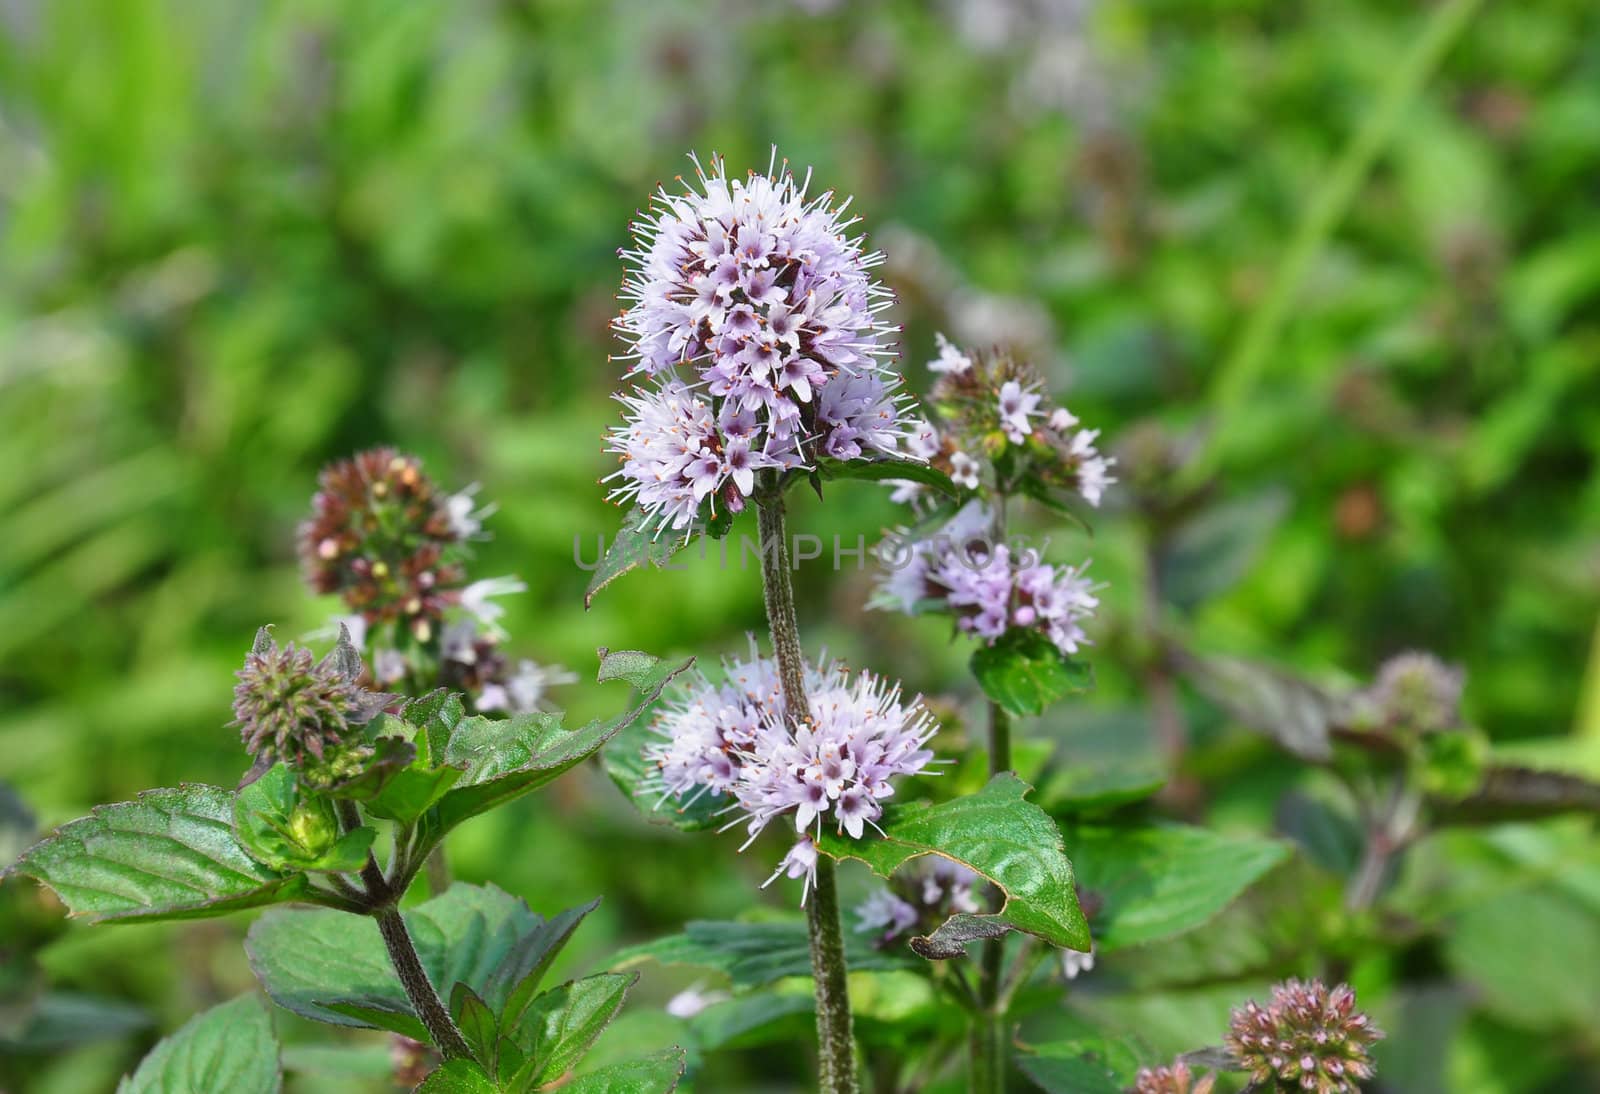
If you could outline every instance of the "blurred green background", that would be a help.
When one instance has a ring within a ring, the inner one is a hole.
[[[520,574],[531,592],[507,604],[514,649],[581,674],[558,698],[578,717],[615,709],[625,697],[592,682],[597,645],[716,656],[761,626],[758,574],[692,561],[683,572],[626,575],[585,614],[574,538],[588,559],[619,518],[596,484],[620,368],[607,360],[627,220],[698,151],[764,168],[770,144],[854,201],[897,293],[911,387],[923,388],[935,330],[969,345],[1012,344],[1035,357],[1060,398],[1110,443],[1157,436],[1214,472],[1217,515],[1162,598],[1197,646],[1364,678],[1387,653],[1423,646],[1467,667],[1469,713],[1499,744],[1534,751],[1579,732],[1600,743],[1600,690],[1581,703],[1600,586],[1600,10],[1589,0],[1450,6],[1471,17],[1416,92],[1389,101],[1393,132],[1363,168],[1361,143],[1441,8],[1424,2],[829,0],[426,0],[3,0],[0,4],[0,689],[0,772],[46,825],[180,779],[231,784],[244,764],[228,721],[231,675],[261,622],[292,636],[320,628],[335,609],[300,586],[292,540],[323,462],[380,442],[415,450],[447,488],[477,482],[499,506],[476,575]],[[463,829],[450,845],[460,875],[496,881],[547,913],[601,893],[607,900],[578,937],[574,966],[693,918],[743,912],[771,857],[646,825],[595,770]],[[61,932],[42,951],[53,982],[139,1003],[155,1027],[12,1064],[11,1081],[39,1091],[105,1090],[159,1030],[249,984],[237,920]],[[822,563],[799,573],[806,639],[935,693],[963,694],[965,652],[942,623],[862,612],[871,574]],[[1144,617],[1150,529],[1114,494],[1093,535],[1048,528],[1061,561],[1092,554],[1107,605],[1096,628],[1097,707],[1141,715],[1138,621]],[[871,540],[897,517],[878,488],[840,483],[824,508],[795,494],[799,529]],[[802,1082],[805,1049],[729,1061],[725,1089]],[[1250,771],[1251,750],[1187,695],[1198,734],[1219,737],[1230,770]],[[656,1005],[682,983],[648,971],[636,1005]],[[1487,1017],[1514,1052],[1530,1028]]]

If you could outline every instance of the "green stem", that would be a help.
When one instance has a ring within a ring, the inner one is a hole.
[[[852,1020],[847,981],[847,967],[840,923],[834,861],[819,853],[814,884],[806,902],[807,922],[815,995],[819,1050],[819,1088],[826,1094],[856,1094],[860,1090],[855,1066]],[[800,642],[789,565],[785,512],[781,483],[776,475],[768,475],[758,495],[758,520],[764,599],[773,648],[786,707],[792,721],[809,723],[811,716],[805,689],[805,664]]]
[[[1004,1018],[990,1010],[983,1010],[974,1014],[969,1036],[969,1094],[998,1094],[1005,1090],[1005,1047]]]
[[[1413,101],[1469,22],[1482,0],[1445,0],[1433,8],[1422,31],[1398,65],[1394,66],[1380,97],[1309,201],[1268,292],[1219,368],[1211,386],[1212,430],[1203,448],[1181,473],[1182,483],[1191,486],[1208,478],[1221,462],[1222,448],[1233,437],[1230,420],[1258,381],[1297,300],[1310,267],[1349,208],[1381,152],[1388,146]]]

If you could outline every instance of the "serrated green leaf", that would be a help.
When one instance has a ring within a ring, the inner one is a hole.
[[[69,823],[24,854],[11,870],[34,878],[53,889],[74,915],[100,922],[207,917],[292,899],[305,892],[305,875],[275,870],[256,861],[239,842],[233,827],[234,793],[216,787],[187,785],[145,792],[135,801],[97,807],[90,816]]]
[[[1011,714],[1017,716],[1037,715],[1061,698],[1088,690],[1093,679],[1089,666],[1068,659],[1046,635],[1038,631],[1012,628],[991,645],[981,646],[973,653],[970,664],[971,670],[988,697]]]
[[[245,946],[257,978],[274,1001],[297,1015],[332,1024],[383,1028],[426,1040],[392,966],[374,920],[331,910],[276,909],[261,917],[249,930]],[[590,906],[546,920],[531,911],[523,901],[494,887],[456,884],[442,895],[402,913],[429,980],[442,992],[458,982],[467,984],[498,1014],[521,981],[537,970],[540,974]]]
[[[638,979],[638,974],[602,973],[564,984],[537,997],[514,1028],[508,1028],[505,1035],[526,1052],[528,1060],[519,1073],[510,1080],[510,1086],[521,1088],[550,1084],[570,1072],[619,1011],[629,990]]]
[[[483,1068],[473,1061],[459,1059],[446,1062],[429,1074],[425,1080],[416,1089],[414,1094],[500,1094],[501,1087],[490,1078]]]
[[[301,871],[355,872],[361,868],[377,834],[375,829],[364,826],[343,834],[332,801],[324,796],[304,792],[288,767],[279,763],[235,794],[234,813],[235,835],[250,854],[265,866],[286,872]]]
[[[824,481],[845,480],[882,481],[907,481],[930,487],[950,497],[959,497],[963,492],[945,473],[924,462],[894,457],[885,457],[876,459],[840,460],[824,457],[817,461],[817,472]],[[803,481],[800,477],[791,477],[790,482]]]
[[[596,720],[574,731],[561,726],[560,715],[537,712],[500,720],[477,717],[463,719],[451,733],[440,755],[442,762],[463,768],[462,777],[440,800],[433,815],[436,834],[440,835],[467,819],[521,795],[544,786],[600,750],[604,744],[643,714],[669,680],[693,662],[688,662],[658,675],[649,689],[635,695],[634,705],[625,713],[609,720]]]
[[[117,1094],[215,1094],[221,1090],[233,1094],[275,1094],[283,1087],[278,1046],[267,1009],[258,997],[251,993],[190,1018],[177,1032],[158,1043],[131,1076],[122,1079]]]
[[[636,506],[628,512],[593,573],[584,595],[584,604],[587,611],[598,592],[624,574],[646,564],[661,568],[700,531],[718,537],[717,532],[726,533],[728,520],[722,519],[719,528],[708,528],[697,522],[686,535],[683,530],[661,529],[644,509]]]
[[[682,934],[669,936],[619,951],[610,960],[611,969],[629,968],[646,960],[711,969],[727,975],[736,990],[756,988],[787,977],[811,975],[810,954],[806,925],[801,919],[774,922],[690,921]],[[846,961],[852,971],[880,970],[914,967],[917,963],[902,954],[873,948],[858,934],[850,932],[845,935]]]
[[[1153,825],[1130,828],[1083,825],[1065,831],[1081,887],[1101,903],[1094,920],[1094,935],[1100,953],[1168,938],[1205,925],[1253,883],[1288,858],[1289,848],[1279,841],[1222,835],[1205,829],[1173,825]]]
[[[858,857],[885,879],[910,859],[930,852],[967,866],[1000,888],[1007,898],[1003,909],[994,915],[957,916],[951,931],[911,941],[914,949],[930,958],[952,957],[964,951],[963,937],[990,937],[1005,930],[1022,930],[1056,946],[1086,951],[1090,944],[1089,928],[1076,897],[1073,865],[1065,854],[1059,830],[1046,812],[1023,797],[1031,788],[1010,773],[995,776],[980,792],[936,806],[918,805],[891,807],[880,820],[883,837],[853,840],[825,830],[818,847],[834,858]]]
[[[669,1094],[676,1089],[685,1069],[686,1057],[683,1049],[674,1047],[642,1058],[615,1063],[576,1077],[560,1088],[563,1094]]]

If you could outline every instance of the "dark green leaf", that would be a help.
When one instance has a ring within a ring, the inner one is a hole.
[[[234,793],[216,787],[187,785],[145,792],[135,801],[96,807],[91,816],[71,822],[27,852],[11,870],[38,879],[55,891],[73,914],[98,922],[207,917],[295,898],[305,892],[304,874],[280,872],[257,862],[239,842],[233,829]]]
[[[767,991],[747,994],[712,1005],[690,1018],[689,1025],[697,1048],[701,1051],[743,1049],[784,1039],[803,1039],[813,1033],[815,1005],[812,993]]]
[[[520,1074],[512,1079],[512,1086],[549,1084],[570,1072],[621,1008],[628,991],[638,979],[638,974],[603,973],[567,983],[536,998],[515,1027],[506,1029],[507,1036],[527,1054],[528,1060]]]
[[[997,775],[978,793],[933,807],[924,804],[891,807],[880,821],[883,838],[853,840],[825,831],[818,846],[833,858],[858,857],[885,879],[908,860],[931,852],[965,865],[998,886],[1007,896],[1002,911],[991,916],[959,916],[949,932],[913,940],[912,946],[929,958],[945,958],[964,952],[963,938],[992,936],[994,927],[1024,931],[1056,946],[1086,951],[1091,943],[1088,926],[1075,894],[1073,865],[1064,852],[1061,835],[1051,817],[1024,797],[1030,788],[1012,774]]]
[[[1102,903],[1093,923],[1096,945],[1101,952],[1161,940],[1204,925],[1262,876],[1286,859],[1289,849],[1281,842],[1222,835],[1205,829],[1166,825],[1123,828],[1085,825],[1067,830],[1067,840],[1082,888]]]
[[[427,1039],[395,974],[374,920],[331,910],[276,909],[260,918],[250,929],[245,946],[258,979],[275,1002],[297,1015],[337,1025],[372,1026]],[[531,911],[524,902],[494,887],[456,884],[442,895],[402,913],[430,982],[443,992],[458,982],[467,984],[499,1013],[520,983],[536,971],[541,974],[589,906],[546,920]]]
[[[1492,898],[1474,902],[1453,919],[1442,933],[1445,961],[1460,979],[1473,987],[1480,1004],[1492,1014],[1516,1027],[1539,1030],[1592,1030],[1595,1015],[1600,1013],[1600,916],[1551,885],[1498,890]]]
[[[971,657],[971,670],[988,697],[1014,716],[1038,715],[1053,703],[1069,695],[1086,691],[1091,686],[1092,676],[1088,666],[1068,659],[1045,634],[1035,630],[1011,629],[992,645],[979,647]]]
[[[376,829],[364,826],[343,834],[332,802],[328,797],[303,792],[289,768],[281,762],[236,793],[234,807],[235,834],[251,855],[266,866],[281,871],[312,871],[355,872],[362,866],[376,836]]]
[[[930,487],[950,497],[960,496],[962,491],[945,473],[924,462],[894,457],[886,457],[875,459],[840,460],[824,457],[817,461],[817,472],[824,481],[848,479],[868,481],[907,481]],[[791,477],[791,482],[802,480],[798,477]]]
[[[686,1066],[684,1049],[673,1047],[636,1060],[619,1062],[576,1077],[560,1088],[563,1094],[669,1094],[676,1088]]]
[[[690,921],[683,934],[665,937],[620,951],[611,958],[611,968],[628,968],[650,958],[665,964],[691,965],[726,973],[735,989],[755,988],[790,976],[811,976],[809,945],[805,923],[797,919],[776,922]],[[852,970],[892,969],[912,966],[910,959],[886,950],[876,950],[852,931],[845,938],[847,963]]]
[[[427,1076],[423,1083],[416,1088],[415,1094],[500,1094],[501,1089],[476,1062],[468,1060],[453,1060],[445,1063]]]
[[[253,993],[218,1006],[193,1017],[173,1035],[164,1039],[146,1056],[132,1076],[123,1079],[117,1094],[252,1094],[276,1094],[282,1085],[278,1046],[267,1009]]]
[[[1037,729],[1057,742],[1055,759],[1038,786],[1037,801],[1052,814],[1105,812],[1152,796],[1167,782],[1147,711],[1134,707],[1108,708],[1074,704],[1060,707],[1038,723]]]

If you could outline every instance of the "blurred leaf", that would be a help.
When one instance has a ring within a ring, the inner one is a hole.
[[[1077,704],[1061,708],[1038,724],[1037,731],[1057,741],[1054,759],[1038,790],[1038,802],[1053,814],[1103,812],[1148,798],[1160,790],[1167,780],[1146,712],[1134,707],[1108,708]]]
[[[71,822],[27,852],[12,869],[49,885],[75,915],[97,922],[198,918],[294,899],[305,893],[305,875],[278,871],[256,862],[239,842],[233,829],[234,793],[214,787],[191,784],[177,788],[147,791],[135,801],[96,807],[91,816]]]
[[[1539,1030],[1592,1029],[1595,1014],[1600,1014],[1600,917],[1559,892],[1543,887],[1508,890],[1465,909],[1443,932],[1444,957],[1449,967],[1476,990],[1484,1007],[1514,1027]]]
[[[676,1088],[685,1068],[684,1049],[673,1047],[642,1058],[609,1065],[584,1075],[580,1075],[561,1087],[563,1094],[668,1094]]]
[[[343,835],[332,802],[326,797],[304,793],[289,768],[280,762],[235,794],[234,813],[235,833],[248,852],[262,864],[277,871],[304,871],[355,872],[361,868],[378,832],[365,825]]]
[[[1097,948],[1102,953],[1163,939],[1204,926],[1249,886],[1288,857],[1288,848],[1280,842],[1227,836],[1198,828],[1165,825],[1124,828],[1083,825],[1066,831],[1082,889],[1102,902],[1092,925]]]
[[[1165,599],[1185,610],[1228,590],[1249,572],[1264,546],[1290,509],[1288,491],[1275,487],[1245,497],[1230,499],[1209,507],[1189,518],[1162,544],[1156,560],[1157,577]]]
[[[16,1053],[56,1052],[85,1042],[122,1037],[151,1025],[150,1014],[140,1006],[112,998],[69,992],[46,991],[33,1002],[15,1036],[10,1038],[0,1031],[0,1047]]]
[[[1445,797],[1433,803],[1433,818],[1440,824],[1487,824],[1536,819],[1576,812],[1600,814],[1600,783],[1577,775],[1514,766],[1494,765],[1484,771],[1478,788],[1464,797],[1455,798]]]
[[[715,970],[728,976],[735,990],[756,988],[787,977],[811,975],[809,942],[805,922],[797,920],[780,922],[692,921],[686,924],[684,932],[623,949],[610,957],[610,968],[624,970],[649,958],[668,965],[688,965]],[[872,948],[860,935],[850,931],[845,938],[847,963],[852,971],[914,967],[916,963],[904,955]]]
[[[10,866],[37,837],[37,822],[21,797],[9,783],[0,779],[0,869]]]
[[[980,646],[971,656],[971,670],[988,697],[1014,716],[1037,715],[1063,697],[1088,691],[1092,681],[1092,672],[1086,664],[1072,661],[1044,634],[1036,630],[1011,628],[991,645]]]
[[[702,1051],[744,1049],[785,1039],[806,1037],[814,1034],[814,999],[811,993],[781,992],[766,991],[743,995],[708,1007],[688,1020],[697,1047]],[[853,1000],[853,1008],[859,1012],[859,1000]],[[859,970],[852,964],[852,973]]]
[[[162,1040],[143,1060],[136,1071],[118,1085],[118,1094],[215,1094],[221,1090],[234,1094],[275,1094],[283,1088],[278,1046],[267,1009],[256,995],[249,994],[196,1015],[171,1036]]]
[[[1131,1087],[1139,1067],[1138,1056],[1126,1041],[1100,1038],[1083,1038],[1061,1041],[1053,1041],[1029,1046],[1029,1051],[1017,1053],[1014,1057],[1017,1066],[1047,1094],[1118,1094]]]
[[[1180,658],[1179,665],[1193,686],[1243,725],[1267,735],[1297,757],[1322,763],[1332,758],[1331,732],[1344,707],[1340,696],[1295,674],[1258,662],[1232,657],[1199,655],[1186,651]]]
[[[415,1015],[393,969],[375,920],[338,911],[274,909],[251,926],[245,947],[259,982],[277,1004],[300,1016],[336,1025],[383,1028],[427,1042],[426,1032]],[[566,911],[548,920],[532,912],[524,902],[493,886],[457,884],[440,896],[401,913],[431,982],[441,988],[464,982],[497,1012],[532,995],[539,978],[592,905]]]
[[[885,879],[912,858],[932,852],[970,868],[1001,888],[1007,899],[999,914],[955,915],[926,939],[913,939],[911,945],[919,953],[934,960],[964,954],[966,941],[1012,930],[1024,931],[1056,946],[1085,951],[1090,947],[1089,929],[1076,897],[1072,863],[1066,858],[1057,826],[1043,810],[1023,798],[1031,788],[1011,774],[996,775],[980,792],[936,806],[921,804],[892,806],[880,820],[883,837],[853,840],[824,830],[818,848],[835,858],[859,858]]]

